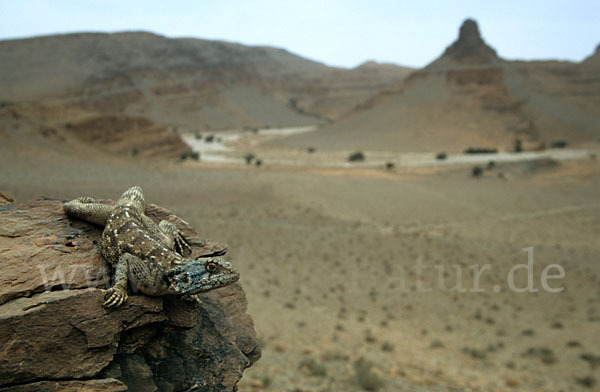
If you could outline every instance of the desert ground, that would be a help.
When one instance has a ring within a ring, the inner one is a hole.
[[[254,164],[119,158],[82,145],[74,153],[71,146],[30,137],[8,136],[0,158],[0,189],[22,202],[41,197],[69,199],[84,195],[114,199],[130,185],[142,185],[148,201],[166,207],[191,223],[204,237],[228,243],[230,260],[240,270],[249,305],[263,349],[263,358],[245,373],[239,391],[557,391],[596,390],[599,380],[600,260],[600,165],[591,151],[585,158],[562,160],[535,160],[499,163],[475,179],[471,174],[472,163],[401,166],[388,170],[377,165],[312,165]],[[528,272],[524,266],[514,274],[515,291],[508,286],[511,267],[532,262],[532,292],[515,292],[528,286]],[[334,163],[342,153],[318,152]],[[541,284],[546,269],[546,286]],[[236,151],[240,159],[246,150]]]
[[[66,200],[81,196],[116,199],[129,186],[141,185],[149,202],[164,206],[192,224],[202,236],[229,244],[228,259],[238,268],[263,351],[263,358],[243,375],[240,392],[411,391],[600,391],[600,138],[598,133],[600,97],[600,46],[583,62],[506,60],[483,40],[475,21],[468,19],[460,28],[458,38],[435,60],[421,70],[369,62],[352,69],[333,68],[279,49],[194,39],[173,39],[146,32],[58,35],[0,42],[0,190],[22,202],[42,197]],[[468,147],[499,149],[497,154],[463,154]],[[350,154],[364,153],[364,161],[348,162]]]

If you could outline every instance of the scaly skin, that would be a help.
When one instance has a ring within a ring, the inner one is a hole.
[[[239,279],[239,274],[229,262],[221,258],[187,259],[191,252],[189,244],[172,223],[162,220],[158,225],[144,214],[146,200],[140,187],[135,186],[127,190],[118,200],[115,206],[99,203],[88,197],[79,198],[63,204],[64,211],[69,215],[104,227],[100,243],[100,250],[103,258],[115,268],[115,285],[106,292],[104,305],[108,307],[118,307],[127,300],[127,283],[145,294],[154,296],[171,295],[191,295],[222,287],[233,283]]]

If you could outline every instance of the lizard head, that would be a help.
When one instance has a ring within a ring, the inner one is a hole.
[[[165,272],[165,276],[168,282],[169,291],[179,294],[186,294],[190,295],[199,293],[226,286],[235,282],[239,279],[239,274],[233,266],[223,258],[214,257],[194,260],[188,260]]]

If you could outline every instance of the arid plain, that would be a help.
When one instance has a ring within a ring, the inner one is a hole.
[[[597,119],[590,114],[597,107],[598,95],[582,106],[581,91],[568,90],[568,102],[587,116],[578,131],[561,135],[556,127],[544,134],[545,117],[534,126],[542,89],[535,90],[539,101],[521,102],[491,76],[477,63],[476,82],[467,80],[466,86],[481,92],[435,90],[436,98],[448,93],[448,101],[435,103],[437,113],[445,113],[419,126],[439,128],[449,106],[459,111],[459,120],[470,113],[476,99],[495,105],[488,119],[486,109],[477,109],[467,130],[446,146],[452,160],[463,149],[486,140],[502,151],[509,151],[516,137],[531,151],[562,136],[570,142],[566,151],[584,152],[576,159],[539,158],[496,163],[493,153],[484,159],[480,175],[473,176],[473,163],[449,163],[434,158],[444,140],[427,134],[432,164],[411,165],[405,151],[423,152],[415,143],[387,151],[392,142],[419,143],[419,137],[378,134],[385,124],[378,124],[372,133],[344,140],[338,149],[331,147],[347,128],[354,136],[371,115],[366,112],[380,101],[400,105],[414,93],[413,84],[374,95],[382,82],[401,77],[387,68],[361,78],[369,90],[349,88],[343,78],[302,65],[302,69],[320,74],[307,89],[251,79],[252,94],[232,91],[235,81],[218,88],[205,84],[202,91],[218,91],[218,100],[203,108],[203,125],[172,111],[181,101],[195,107],[183,83],[170,91],[171,101],[162,93],[150,104],[128,90],[140,87],[134,79],[93,80],[111,93],[103,98],[89,89],[32,102],[6,100],[0,107],[0,189],[21,202],[42,197],[69,199],[83,195],[113,199],[131,185],[142,185],[148,201],[167,208],[192,224],[202,236],[229,244],[228,259],[237,266],[263,350],[263,358],[244,374],[239,391],[595,391],[600,383],[600,172]],[[228,155],[241,163],[195,160],[176,134],[186,131],[221,137],[218,128],[233,129],[246,122],[248,137],[228,144]],[[250,128],[263,128],[275,114],[279,126],[326,125],[312,133],[264,139]],[[238,101],[258,100],[256,90],[271,111],[244,111],[225,99],[234,95]],[[363,139],[367,145],[365,163],[348,163],[346,158]],[[182,116],[176,133],[158,120],[165,112],[169,118]],[[470,136],[491,117],[493,137]],[[137,100],[137,107],[114,111],[120,100]],[[541,67],[550,74],[571,65],[548,63]],[[260,165],[242,163],[249,152],[263,158]],[[159,72],[145,82],[168,84],[170,79]],[[155,124],[129,118],[144,112]],[[212,109],[224,107],[231,116],[219,117]],[[476,42],[477,56],[492,56]],[[596,74],[586,68],[585,73],[567,72],[571,77]],[[374,97],[366,106],[354,108],[368,96]],[[314,87],[333,80],[325,92]],[[594,80],[585,91],[597,88],[599,78]],[[221,67],[209,68],[223,78]],[[197,77],[186,67],[185,78]],[[509,133],[500,127],[508,121]],[[208,124],[217,117],[222,124]],[[280,162],[295,156],[295,162]]]

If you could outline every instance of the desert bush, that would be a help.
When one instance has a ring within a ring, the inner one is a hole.
[[[492,170],[495,166],[495,161],[489,161],[487,165],[487,170]]]
[[[215,140],[215,136],[211,134],[211,135],[206,136],[205,138],[205,142],[210,143],[211,143]]]
[[[439,339],[435,339],[431,342],[430,347],[431,348],[433,349],[438,348],[443,348],[444,346],[444,345]]]
[[[256,157],[257,156],[253,153],[249,153],[244,156],[244,159],[248,165],[252,163],[252,162]]]
[[[348,161],[351,162],[361,162],[365,160],[365,156],[363,152],[359,151],[353,153],[348,156]]]
[[[487,358],[487,354],[485,350],[476,348],[468,347],[463,347],[462,351],[466,354],[470,356],[474,359],[480,359],[482,360]]]
[[[309,359],[305,359],[301,361],[299,365],[299,369],[307,371],[310,376],[317,377],[324,377],[327,375],[326,366],[311,358]]]
[[[385,352],[392,352],[395,350],[395,346],[391,343],[386,341],[387,342],[383,342],[381,346],[381,350]]]
[[[536,357],[540,359],[544,364],[549,365],[554,363],[557,359],[554,353],[551,349],[544,347],[530,347],[522,356],[531,357]]]
[[[576,381],[579,384],[585,387],[589,388],[593,388],[596,384],[597,382],[595,378],[591,376],[587,376],[585,377],[577,378]]]
[[[200,153],[196,151],[194,151],[189,154],[190,158],[197,161],[200,160]]]
[[[443,160],[447,159],[447,153],[445,152],[441,152],[437,154],[436,157],[437,160]]]
[[[561,140],[560,141],[556,141],[551,143],[551,148],[564,148],[568,145],[567,141]]]
[[[196,131],[195,134],[195,139],[197,140],[201,140],[202,138],[202,134],[200,132]]]
[[[255,164],[257,166],[261,166],[262,164],[262,160],[260,159],[256,159]]]
[[[472,176],[475,177],[480,177],[483,173],[483,169],[479,166],[474,166],[472,170]]]
[[[385,167],[388,170],[393,170],[395,167],[395,163],[393,162],[386,162]]]
[[[308,147],[307,150],[308,153],[312,153],[316,152],[316,148],[314,147]]]
[[[136,147],[135,147],[131,149],[131,154],[132,156],[136,156],[139,152],[139,149]]]
[[[463,152],[466,154],[488,154],[497,153],[497,149],[485,148],[477,148],[469,147]]]
[[[516,152],[518,153],[523,151],[522,142],[520,139],[516,139],[514,143],[514,152]]]
[[[377,391],[384,386],[384,380],[372,370],[373,364],[369,361],[368,361],[361,357],[354,363],[355,379],[356,383],[363,389],[367,391]]]

